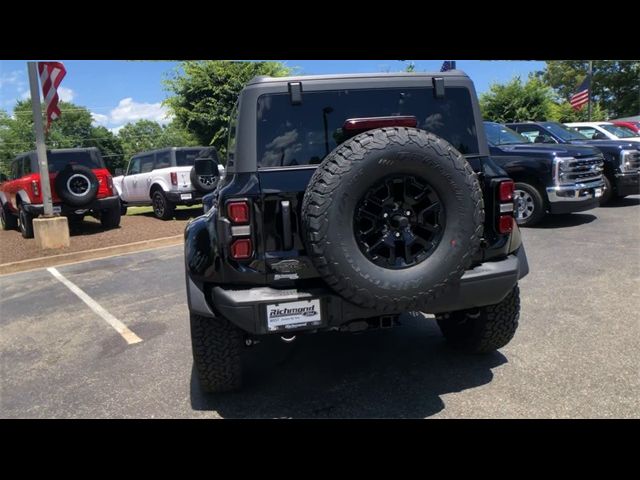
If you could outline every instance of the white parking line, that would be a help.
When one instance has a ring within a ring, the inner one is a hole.
[[[143,340],[139,337],[124,324],[107,311],[81,289],[62,275],[56,268],[52,267],[47,269],[53,276],[67,287],[97,314],[113,327],[125,340],[129,344],[133,344],[141,342]]]

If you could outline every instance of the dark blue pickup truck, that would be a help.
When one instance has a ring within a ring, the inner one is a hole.
[[[602,172],[604,159],[600,150],[587,146],[532,143],[525,137],[499,123],[483,122],[492,159],[505,170],[515,182],[515,206],[517,223],[522,226],[532,226],[543,218],[546,212],[552,214],[577,212],[596,208],[599,204],[604,187]]]
[[[604,204],[613,197],[622,197],[635,194],[640,194],[640,142],[617,140],[592,140],[558,122],[521,122],[505,124],[510,128],[525,136],[535,143],[541,143],[571,145],[585,145],[595,147],[604,154],[604,172],[605,190],[600,203]]]

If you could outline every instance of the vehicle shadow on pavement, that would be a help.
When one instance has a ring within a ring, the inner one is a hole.
[[[599,208],[615,208],[631,206],[636,205],[640,205],[640,198],[629,198],[623,197],[625,198],[614,198],[604,205]]]
[[[97,234],[105,232],[114,229],[109,229],[102,226],[98,221],[84,220],[83,221],[73,222],[68,222],[69,230],[69,234],[71,237],[78,236],[83,236]]]
[[[566,214],[547,215],[536,225],[523,228],[540,229],[547,229],[556,228],[575,227],[581,225],[590,223],[597,219],[597,217],[591,214],[579,213],[570,213]]]
[[[292,344],[286,344],[273,337],[247,350],[243,389],[238,392],[222,394],[204,394],[200,391],[196,374],[192,370],[191,387],[191,401],[193,409],[215,411],[224,418],[423,418],[436,414],[445,408],[441,395],[489,384],[493,377],[492,369],[508,361],[502,354],[470,355],[455,351],[447,347],[433,319],[420,318],[416,314],[402,316],[402,325],[386,331],[373,331],[357,335],[331,332],[324,334],[302,336]]]
[[[203,215],[203,207],[196,207],[194,208],[175,210],[174,213],[173,219],[178,220],[187,220],[198,217]],[[145,213],[133,214],[136,216],[143,216],[152,218],[156,218],[153,212],[143,212]]]

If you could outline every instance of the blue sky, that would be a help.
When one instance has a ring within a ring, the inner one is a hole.
[[[67,75],[62,82],[59,91],[62,99],[87,107],[93,113],[95,122],[115,131],[128,122],[144,119],[166,122],[166,108],[161,105],[167,94],[160,81],[178,66],[178,62],[150,61],[61,60],[67,69]],[[544,68],[544,61],[497,61],[457,60],[457,68],[466,72],[473,80],[479,94],[487,90],[491,83],[508,81],[516,75],[526,78],[529,73]],[[283,60],[287,65],[296,68],[296,72],[302,74],[359,73],[403,70],[409,61],[387,60]],[[29,92],[26,61],[0,60],[0,108],[11,113],[16,100],[29,97]],[[443,60],[411,60],[416,65],[416,71],[439,71]]]

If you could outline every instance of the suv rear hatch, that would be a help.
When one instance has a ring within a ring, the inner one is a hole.
[[[417,127],[431,132],[447,140],[461,152],[467,154],[477,154],[479,150],[472,101],[467,88],[447,88],[446,98],[436,98],[431,86],[424,87],[330,90],[304,93],[302,103],[293,104],[288,93],[265,94],[258,98],[257,151],[259,185],[260,183],[259,213],[263,230],[256,246],[258,257],[264,254],[267,282],[283,279],[305,279],[319,276],[306,252],[300,229],[303,196],[316,167],[333,150],[347,138],[343,129],[346,119],[397,116],[414,116],[417,120]],[[476,171],[480,169],[480,162],[471,162]]]

